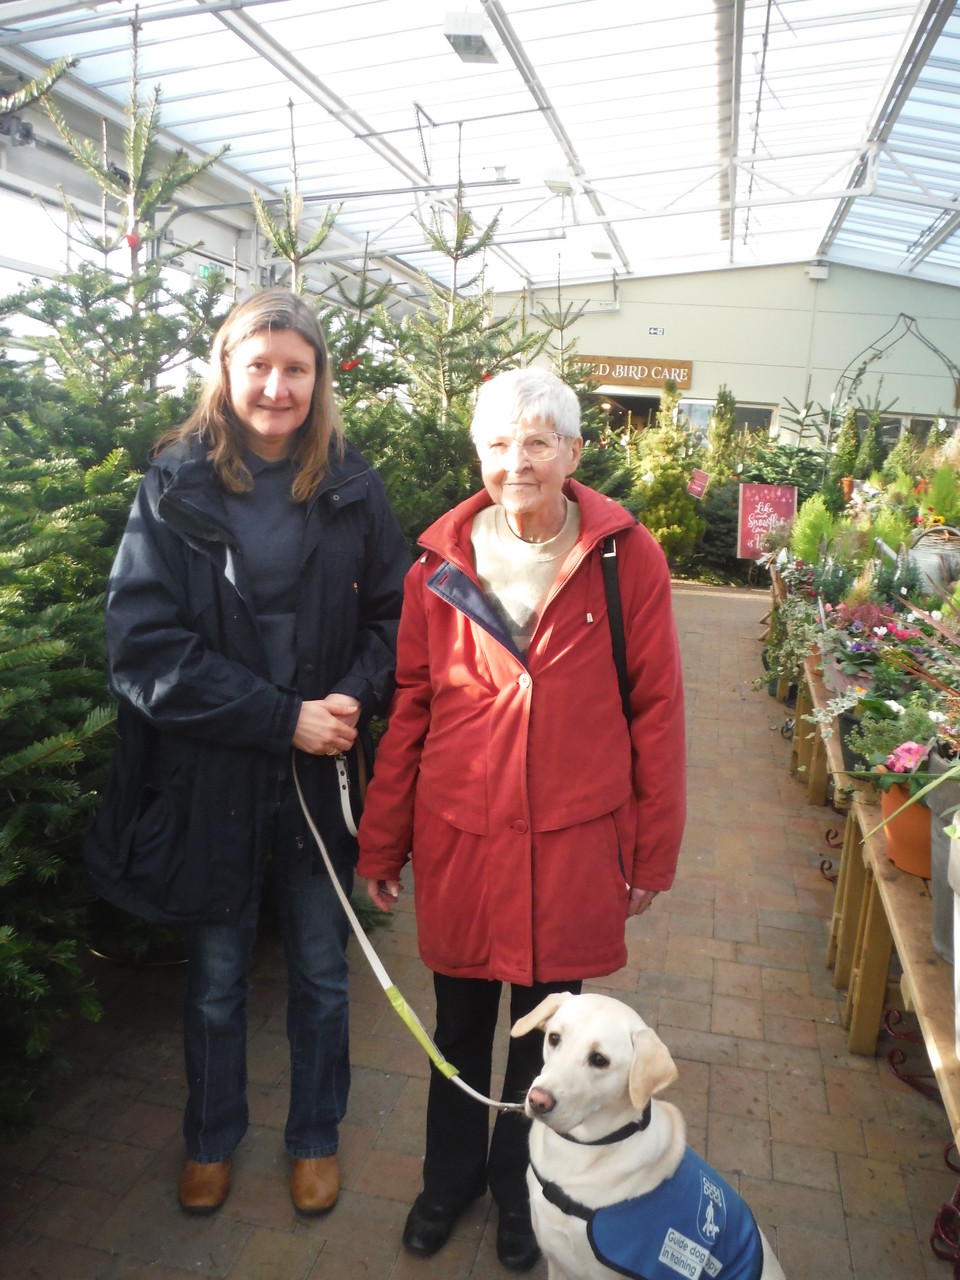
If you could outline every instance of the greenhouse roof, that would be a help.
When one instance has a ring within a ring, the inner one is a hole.
[[[438,219],[449,228],[458,185],[476,229],[497,221],[490,248],[460,269],[498,290],[786,262],[840,262],[955,284],[960,278],[960,4],[893,0],[476,0],[462,8],[446,0],[111,0],[107,3],[10,0],[0,8],[0,84],[4,92],[60,55],[80,61],[57,91],[62,101],[119,119],[128,96],[132,20],[138,11],[141,82],[161,85],[164,134],[195,152],[231,145],[216,170],[243,201],[252,187],[268,197],[291,185],[291,118],[307,220],[342,202],[330,253],[345,262],[366,249],[400,280],[422,271],[449,283],[450,262],[428,245],[423,229]]]

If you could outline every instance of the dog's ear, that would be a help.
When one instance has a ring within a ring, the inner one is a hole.
[[[678,1078],[678,1070],[665,1044],[650,1027],[645,1027],[633,1034],[633,1057],[628,1078],[629,1095],[632,1105],[638,1110],[643,1109],[653,1096],[667,1087]]]
[[[546,1024],[557,1010],[573,994],[570,992],[550,993],[538,1006],[529,1013],[518,1019],[511,1029],[511,1037],[520,1037],[535,1029],[543,1030]]]

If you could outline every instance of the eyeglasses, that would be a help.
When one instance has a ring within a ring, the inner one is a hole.
[[[511,438],[503,437],[485,441],[478,444],[478,451],[493,461],[503,461],[515,446],[520,454],[532,462],[543,462],[551,460],[558,456],[562,436],[557,432],[537,431],[520,438]]]

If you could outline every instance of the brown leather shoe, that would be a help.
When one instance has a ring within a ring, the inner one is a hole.
[[[339,1170],[336,1154],[332,1156],[294,1160],[290,1186],[292,1199],[297,1210],[306,1215],[319,1215],[328,1212],[336,1203],[339,1192]]]
[[[218,1210],[227,1197],[231,1182],[231,1164],[230,1160],[204,1164],[188,1159],[181,1176],[179,1187],[179,1203],[185,1212],[193,1214],[209,1214]]]

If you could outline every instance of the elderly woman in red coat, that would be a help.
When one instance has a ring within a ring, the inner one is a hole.
[[[429,527],[419,541],[424,551],[407,576],[398,643],[397,689],[361,823],[358,874],[367,879],[369,897],[384,911],[397,899],[401,867],[412,861],[420,954],[435,976],[438,1046],[468,1084],[488,1094],[502,982],[511,983],[511,1022],[556,989],[579,991],[582,979],[611,974],[626,963],[625,920],[646,910],[672,884],[685,817],[683,685],[666,562],[658,544],[625,508],[572,479],[582,451],[579,401],[570,387],[542,368],[504,372],[480,388],[472,428],[485,488]],[[499,1210],[497,1253],[505,1267],[526,1271],[539,1256],[530,1221],[526,1187],[526,1123],[520,1115],[499,1113],[488,1150],[488,1119],[484,1109],[434,1070],[430,1080],[423,1190],[409,1212],[402,1240],[409,1251],[427,1257],[443,1247],[461,1210],[489,1186]],[[613,534],[624,623],[631,718],[625,718],[613,656],[600,549]],[[541,1045],[531,1036],[510,1041],[502,1097],[519,1101],[540,1068]]]

